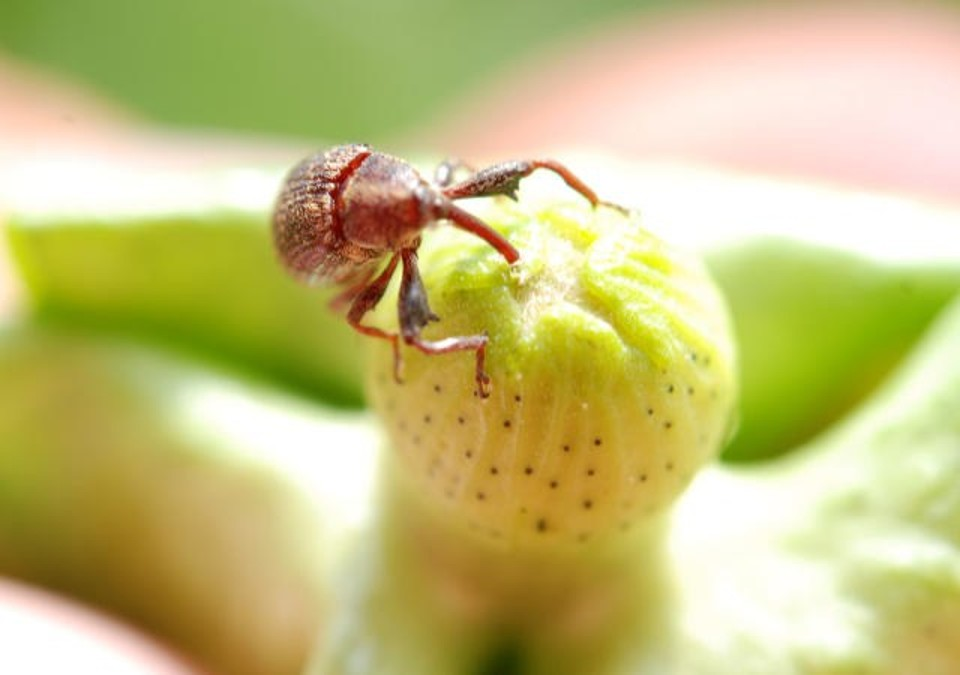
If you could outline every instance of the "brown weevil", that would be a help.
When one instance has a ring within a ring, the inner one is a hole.
[[[400,382],[401,361],[399,339],[429,355],[468,350],[475,351],[478,394],[485,397],[489,392],[489,379],[484,370],[485,349],[488,339],[485,334],[426,340],[421,335],[422,328],[439,318],[431,311],[417,265],[417,252],[424,228],[442,219],[485,240],[511,265],[519,259],[519,252],[502,236],[478,218],[452,203],[459,199],[500,195],[515,198],[520,180],[539,168],[552,171],[594,205],[600,203],[595,193],[562,164],[552,160],[526,160],[503,162],[471,173],[459,182],[452,181],[459,164],[447,161],[439,166],[433,184],[423,179],[409,163],[361,144],[340,145],[306,158],[289,173],[276,204],[273,220],[274,241],[281,260],[287,269],[305,282],[340,285],[344,290],[332,301],[333,308],[345,308],[348,323],[361,334],[390,341],[394,351],[394,377]],[[399,263],[403,266],[399,296],[399,334],[361,323],[363,316],[379,303]]]

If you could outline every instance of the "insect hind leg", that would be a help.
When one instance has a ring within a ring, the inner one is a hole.
[[[402,358],[400,353],[398,335],[373,326],[365,325],[361,323],[364,316],[379,303],[385,292],[400,260],[400,254],[394,254],[383,271],[374,280],[361,289],[359,284],[353,285],[340,295],[353,294],[352,302],[347,313],[347,322],[358,332],[367,336],[386,340],[391,343],[394,357],[394,377],[397,382],[402,381]]]
[[[346,309],[348,311],[353,302],[364,290],[370,283],[376,271],[376,266],[364,267],[360,272],[352,275],[342,282],[346,287],[330,299],[329,304],[330,309],[337,313],[341,313]]]

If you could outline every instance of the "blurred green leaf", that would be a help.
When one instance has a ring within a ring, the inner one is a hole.
[[[802,241],[760,237],[720,251],[707,252],[708,265],[730,302],[740,354],[742,382],[740,427],[725,455],[726,459],[753,460],[784,452],[829,426],[871,391],[901,359],[947,302],[960,290],[960,253],[955,261],[883,261],[860,251]]]
[[[86,209],[68,197],[60,210],[48,199],[35,210],[22,210],[11,218],[8,230],[13,253],[30,292],[33,309],[40,320],[144,337],[200,353],[211,359],[337,405],[355,407],[362,404],[360,339],[341,318],[328,311],[329,290],[306,287],[288,276],[274,257],[267,208],[280,173],[243,171],[192,175],[159,172],[129,175],[121,170],[95,177],[78,188],[94,205]],[[94,195],[103,190],[102,202]]]
[[[156,3],[142,0],[6,0],[0,4],[0,46],[16,55],[64,71],[159,121],[185,125],[276,132],[306,136],[378,142],[438,113],[445,101],[551,39],[576,33],[605,17],[636,7],[666,4],[661,0],[603,0],[587,3],[576,0],[490,0],[483,2],[424,0],[351,2],[347,0],[171,0]]]
[[[302,670],[330,594],[327,573],[340,553],[341,540],[366,510],[377,441],[366,416],[333,413],[218,374],[166,354],[122,341],[29,326],[7,327],[0,331],[0,572],[63,591],[116,613],[169,641],[210,671],[240,675],[294,675]]]

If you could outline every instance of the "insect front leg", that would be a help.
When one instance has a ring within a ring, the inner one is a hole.
[[[538,169],[546,169],[558,175],[565,183],[595,206],[601,203],[595,192],[565,166],[558,161],[548,160],[517,160],[500,163],[481,169],[466,179],[443,189],[442,193],[450,199],[455,199],[501,195],[516,199],[520,181]]]
[[[475,351],[475,377],[478,395],[485,398],[489,395],[489,378],[484,371],[485,349],[488,339],[486,335],[459,336],[433,341],[424,339],[421,335],[421,331],[429,322],[438,320],[437,316],[430,310],[425,289],[417,265],[416,250],[408,249],[401,252],[403,268],[399,298],[399,322],[404,342],[429,355],[436,355],[459,351]]]

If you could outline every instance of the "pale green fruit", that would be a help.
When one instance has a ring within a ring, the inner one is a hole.
[[[552,191],[545,200],[522,197],[517,204],[498,199],[480,213],[519,249],[522,259],[511,267],[486,243],[447,227],[428,232],[421,254],[421,269],[433,309],[442,319],[424,331],[428,338],[485,333],[490,337],[485,367],[493,385],[489,399],[477,396],[472,352],[428,356],[403,348],[403,383],[394,382],[392,348],[384,341],[374,341],[369,390],[372,404],[384,420],[404,483],[452,523],[482,538],[514,546],[541,545],[579,546],[597,540],[617,541],[640,520],[668,508],[700,467],[717,454],[729,430],[735,397],[733,344],[724,303],[698,260],[667,245],[645,230],[638,216],[607,207],[596,208]],[[396,299],[388,294],[369,323],[395,327]]]

